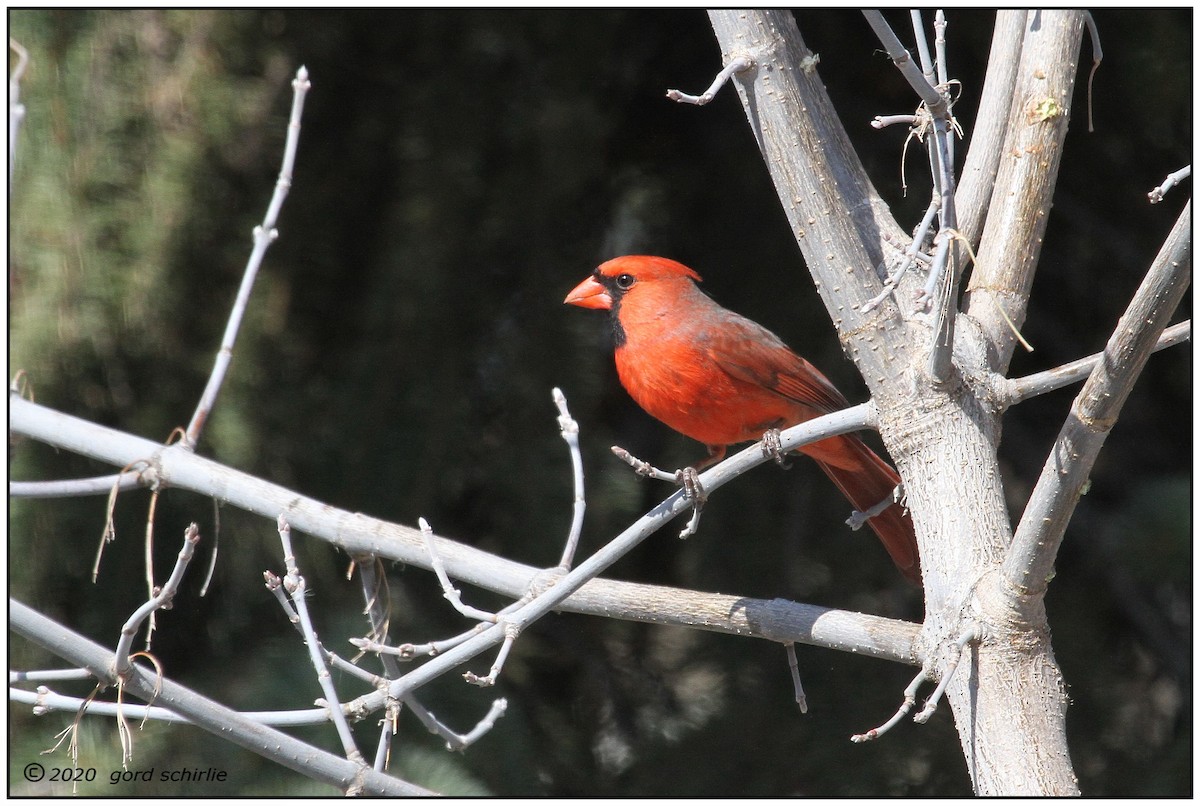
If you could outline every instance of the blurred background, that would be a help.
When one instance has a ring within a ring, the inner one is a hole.
[[[772,328],[859,403],[866,389],[838,348],[733,90],[702,109],[666,101],[666,88],[702,92],[722,63],[702,10],[9,11],[10,34],[30,52],[10,209],[10,374],[24,369],[39,403],[158,441],[187,422],[203,387],[280,164],[296,68],[312,75],[293,186],[256,288],[227,381],[200,453],[342,508],[411,525],[424,515],[441,534],[532,565],[555,564],[571,517],[571,475],[549,390],[561,386],[581,426],[589,505],[581,553],[593,551],[673,490],[636,477],[608,452],[617,443],[667,469],[695,461],[704,451],[643,414],[617,383],[604,316],[562,305],[563,296],[600,261],[629,251],[669,255],[697,269],[716,300]],[[570,615],[549,616],[523,635],[492,692],[446,677],[420,691],[427,708],[465,732],[499,695],[509,698],[508,714],[466,754],[450,754],[408,714],[402,715],[395,770],[450,795],[965,795],[971,790],[949,708],[865,746],[847,740],[891,716],[913,669],[822,649],[797,647],[811,711],[798,714],[782,647],[763,641]],[[1153,356],[1105,447],[1066,539],[1046,604],[1070,698],[1068,727],[1075,768],[1089,796],[1192,794],[1191,346]],[[1024,333],[1037,350],[1016,355],[1012,375],[1037,371],[1100,350],[1191,192],[1190,179],[1153,207],[1145,193],[1191,159],[1192,10],[1095,11],[1105,57],[1094,83],[1095,134],[1086,127],[1087,40],[1054,208]],[[614,578],[839,607],[919,621],[923,606],[869,533],[845,530],[846,505],[811,462],[785,473],[765,464],[709,502],[699,535],[681,543],[668,528],[610,569]],[[197,595],[211,540],[160,624],[153,649],[170,677],[237,708],[305,708],[320,694],[302,644],[262,584],[262,570],[283,568],[273,523],[223,508],[215,580],[206,598]],[[104,498],[10,502],[10,593],[108,646],[144,595],[141,547],[149,493],[125,493],[97,584],[89,580],[106,508]],[[904,227],[914,227],[929,199],[922,153],[909,148],[907,199],[899,189],[904,129],[872,130],[873,115],[910,112],[916,103],[858,12],[799,11],[796,20],[869,173]],[[336,794],[196,729],[150,725],[137,734],[133,768],[194,765],[228,770],[227,784],[94,786],[86,794]],[[1077,387],[1023,404],[1006,414],[1001,452],[1011,513],[1017,519]],[[299,556],[322,640],[350,656],[346,638],[365,634],[358,583],[345,580],[348,557],[301,535]],[[466,628],[424,570],[389,566],[394,642],[440,639]],[[964,83],[956,111],[969,138],[991,37],[991,13],[949,12],[950,73]],[[169,489],[157,505],[157,568],[167,573],[187,522],[214,532],[213,502]],[[18,772],[72,717],[10,707],[10,793],[27,793]],[[110,473],[112,468],[22,440],[10,447],[11,477],[32,480]],[[117,731],[109,719],[85,719],[80,765],[119,769]],[[62,665],[24,641],[10,639],[10,669]],[[463,598],[479,607],[501,607],[498,596],[467,588]],[[336,752],[332,728],[295,732]],[[896,10],[887,16],[911,47],[908,16]],[[360,746],[374,747],[376,724],[359,724]],[[359,683],[338,679],[345,698],[362,693]]]

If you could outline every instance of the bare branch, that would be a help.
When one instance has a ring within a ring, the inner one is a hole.
[[[667,89],[666,97],[677,102],[702,106],[708,104],[728,81],[732,75],[750,68],[753,64],[752,60],[744,56],[740,56],[732,59],[717,75],[707,90],[698,96],[690,95],[675,89]]]
[[[945,99],[926,78],[884,18],[881,12],[873,10],[865,10],[863,14],[888,53],[893,62],[933,115],[938,116],[946,113],[947,107]]]
[[[936,194],[927,208],[926,212],[914,233],[912,241],[899,260],[896,267],[887,278],[883,290],[875,297],[865,303],[861,310],[865,313],[870,311],[890,296],[904,275],[922,256],[921,250],[930,231],[934,219],[940,208],[941,200]]]
[[[965,311],[982,326],[994,372],[1005,373],[1016,341],[1009,322],[1018,329],[1024,324],[1030,290],[1040,254],[1068,124],[1085,12],[1051,9],[1028,14],[1012,102],[1006,117],[1008,127],[975,266],[964,299]]]
[[[9,496],[16,498],[60,498],[108,495],[115,488],[120,491],[127,491],[145,486],[139,473],[135,472],[127,472],[105,476],[77,479],[36,482],[9,481]]]
[[[498,620],[496,614],[480,610],[462,603],[460,591],[454,588],[447,575],[433,539],[433,530],[423,517],[418,520],[421,533],[430,554],[432,568],[442,587],[444,596],[460,614],[468,618],[490,623],[494,623]]]
[[[926,723],[936,710],[937,706],[956,671],[968,644],[978,640],[980,633],[978,625],[972,624],[960,633],[953,646],[955,653],[949,664],[943,669],[941,678],[920,712],[913,717],[914,722]]]
[[[507,699],[501,698],[494,701],[488,712],[472,730],[465,734],[457,734],[438,721],[432,713],[412,701],[408,703],[410,708],[431,733],[439,736],[445,741],[447,750],[461,752],[474,743],[493,728],[498,719],[503,716],[507,709]]]
[[[76,668],[56,669],[25,671],[9,670],[9,683],[75,680],[90,679],[91,675],[86,669]]]
[[[123,626],[115,655],[115,671],[122,678],[131,671],[130,650],[133,639],[143,621],[156,610],[169,608],[200,538],[198,526],[193,522],[185,531],[182,547],[177,558],[176,564],[168,580],[154,596],[135,611]]]
[[[570,416],[565,395],[557,388],[553,388],[552,396],[559,413],[558,420],[562,437],[568,446],[571,458],[574,484],[573,515],[566,543],[559,565],[562,570],[570,570],[581,534],[586,507],[582,458],[579,439],[579,424]]]
[[[807,700],[799,672],[799,665],[795,650],[795,646],[793,642],[785,642],[784,645],[793,682],[796,702],[802,714],[808,712]]]
[[[468,683],[482,687],[489,687],[495,684],[502,670],[504,664],[516,640],[520,634],[520,629],[513,624],[503,623],[504,631],[503,642],[495,660],[488,674],[484,677],[480,677],[472,672],[468,671],[463,676]]]
[[[14,688],[9,688],[9,701],[30,704],[35,715],[43,715],[54,711],[75,712],[86,706],[86,714],[98,716],[116,716],[119,707],[127,717],[160,722],[192,724],[190,719],[162,706],[109,702],[91,698],[83,698],[58,694],[42,685],[35,692]],[[253,712],[237,712],[240,716],[264,726],[288,727],[325,724],[330,720],[327,707],[301,710]],[[90,671],[85,677],[92,679]]]
[[[141,666],[133,665],[123,682],[124,690],[146,700],[155,698],[158,703],[213,734],[313,779],[344,790],[356,780],[361,780],[365,793],[381,795],[429,795],[433,793],[402,780],[362,768],[355,763],[318,749],[285,733],[266,726],[167,679],[161,680]],[[11,630],[68,661],[89,669],[93,676],[110,685],[116,685],[113,653],[55,622],[16,600],[9,599],[9,624]]]
[[[968,150],[956,195],[960,231],[974,250],[978,245],[1000,162],[1018,68],[1027,12],[1023,10],[1002,10],[997,12],[987,70]]]
[[[1088,78],[1087,92],[1088,114],[1088,132],[1094,132],[1093,117],[1093,83],[1094,77],[1103,59],[1103,53],[1097,25],[1090,11],[1085,14],[1085,21],[1092,45],[1093,55],[1093,63]]]
[[[279,236],[275,226],[279,212],[291,186],[293,168],[297,151],[301,116],[306,95],[310,87],[306,67],[301,67],[292,83],[294,94],[282,166],[272,198],[262,224],[254,229],[254,247],[248,260],[240,287],[209,379],[196,410],[187,428],[183,442],[187,448],[194,449],[215,403],[232,357],[237,336],[259,268],[269,246]]]
[[[291,527],[284,516],[280,515],[276,521],[288,574],[283,578],[283,587],[287,592],[294,607],[311,662],[317,674],[318,682],[325,696],[324,704],[329,710],[330,719],[334,724],[347,759],[365,767],[365,762],[354,741],[353,733],[340,706],[339,698],[323,656],[320,643],[310,618],[306,598],[306,583],[297,566],[291,540]]]
[[[1024,512],[1003,565],[1003,573],[1013,595],[1037,594],[1044,590],[1052,574],[1053,565],[1066,528],[1096,458],[1165,325],[1189,285],[1191,263],[1190,250],[1191,206],[1188,202],[1109,341],[1102,360],[1098,362],[1072,406]]]
[[[1007,404],[1012,405],[1085,379],[1104,357],[1106,353],[1096,353],[1049,370],[1005,381]],[[1153,353],[1190,339],[1191,325],[1190,320],[1166,328],[1152,348]]]
[[[187,451],[119,432],[10,395],[10,432],[120,466],[135,458],[147,457],[164,486],[190,490],[273,520],[282,511],[294,528],[338,547],[352,556],[374,555],[429,569],[430,561],[420,531],[339,509]],[[624,619],[697,628],[830,647],[913,664],[915,656],[912,643],[918,627],[906,622],[776,600],[767,601],[609,580],[594,580],[563,604],[563,610]],[[442,538],[434,539],[451,578],[514,597],[523,596],[544,571]],[[873,419],[863,405],[807,422],[784,433],[786,451],[795,448],[796,432],[815,438],[862,428]],[[767,460],[758,446],[752,446],[705,473],[752,467]]]
[[[865,732],[851,736],[851,741],[855,743],[861,743],[875,740],[886,733],[897,724],[909,713],[915,705],[917,693],[924,682],[929,679],[926,670],[922,668],[913,679],[904,691],[904,697],[901,705],[891,718],[881,725]]]
[[[1151,204],[1156,204],[1161,202],[1167,192],[1177,184],[1191,175],[1191,166],[1189,165],[1168,175],[1162,184],[1148,193],[1148,197]]]

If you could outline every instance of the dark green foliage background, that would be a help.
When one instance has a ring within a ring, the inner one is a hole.
[[[866,392],[834,340],[733,91],[701,110],[664,100],[668,86],[700,92],[721,62],[705,13],[698,11],[187,11],[10,11],[11,34],[31,52],[10,217],[10,371],[26,370],[38,402],[157,440],[187,421],[206,379],[251,243],[276,179],[295,69],[305,63],[312,76],[294,184],[256,290],[223,395],[200,448],[204,454],[343,508],[410,524],[423,514],[440,533],[533,565],[556,563],[570,518],[569,460],[555,423],[550,387],[563,387],[582,429],[590,503],[582,551],[592,551],[671,490],[633,477],[607,451],[616,442],[666,468],[693,461],[701,450],[641,413],[616,383],[601,316],[561,305],[565,293],[603,259],[634,250],[669,255],[695,267],[717,300],[766,324],[821,367],[857,402]],[[797,714],[782,649],[770,643],[561,614],[541,621],[520,640],[494,693],[446,677],[421,692],[426,706],[463,731],[500,695],[511,705],[493,732],[462,756],[448,754],[407,714],[401,720],[400,773],[445,792],[533,795],[963,795],[971,790],[949,710],[865,746],[847,740],[891,715],[913,670],[850,655],[799,647],[811,713]],[[1066,540],[1048,601],[1055,648],[1073,699],[1067,725],[1083,792],[1097,796],[1191,794],[1191,348],[1156,355],[1108,442]],[[1100,349],[1190,192],[1190,181],[1153,208],[1144,193],[1191,158],[1191,11],[1096,11],[1106,57],[1095,84],[1096,133],[1087,134],[1083,75],[1025,335],[1038,349],[1014,361],[1014,375],[1040,370]],[[922,604],[868,535],[844,530],[845,505],[809,463],[785,473],[764,466],[712,500],[699,535],[683,544],[664,531],[612,568],[613,577],[766,598],[781,597],[919,620]],[[222,509],[219,558],[210,595],[197,595],[215,524],[211,501],[167,490],[157,515],[157,568],[169,569],[184,525],[198,520],[207,541],[172,610],[162,615],[154,649],[170,676],[238,708],[306,708],[319,693],[301,643],[261,584],[261,571],[283,566],[272,523]],[[10,507],[9,580],[12,594],[108,645],[144,595],[141,543],[148,493],[125,494],[97,585],[89,581],[105,501],[14,501]],[[868,170],[906,227],[915,224],[927,200],[919,152],[909,150],[909,198],[899,192],[902,129],[871,130],[871,116],[910,110],[915,103],[857,12],[799,11],[798,22]],[[336,794],[195,729],[152,725],[138,735],[133,768],[215,766],[229,771],[229,784],[196,788],[93,785],[88,794]],[[1001,455],[1015,519],[1075,392],[1069,389],[1020,406],[1007,414]],[[364,631],[356,582],[345,581],[346,557],[301,536],[299,544],[320,634],[331,648]],[[464,628],[425,571],[390,566],[394,641],[443,638]],[[991,13],[950,12],[951,73],[964,82],[958,113],[969,135],[990,39]],[[10,792],[31,793],[18,774],[71,718],[10,707]],[[10,451],[13,477],[40,480],[110,472],[110,468],[19,440]],[[89,719],[80,764],[118,770],[115,727]],[[61,665],[22,641],[10,640],[13,669]],[[330,729],[300,734],[336,750]],[[467,589],[472,604],[498,606],[496,596]],[[375,724],[358,726],[360,746],[372,748]],[[909,31],[906,14],[888,12],[899,32]]]

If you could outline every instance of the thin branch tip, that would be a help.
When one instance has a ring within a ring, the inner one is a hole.
[[[740,56],[734,58],[719,72],[709,88],[699,95],[691,95],[676,89],[668,89],[665,96],[669,99],[681,103],[703,106],[711,102],[719,91],[732,76],[749,68],[754,64],[750,57]]]

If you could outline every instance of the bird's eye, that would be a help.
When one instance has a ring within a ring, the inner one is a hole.
[[[621,274],[616,277],[615,282],[618,288],[622,290],[628,290],[635,282],[635,277],[630,274]]]

